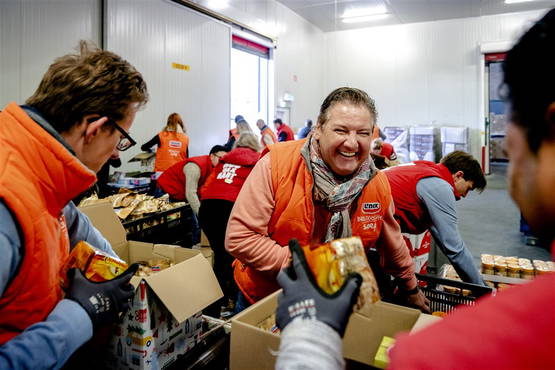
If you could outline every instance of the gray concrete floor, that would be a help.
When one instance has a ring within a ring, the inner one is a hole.
[[[467,197],[457,202],[457,211],[459,222],[459,229],[462,237],[473,256],[477,265],[480,266],[480,254],[484,253],[533,259],[551,260],[549,251],[544,248],[526,245],[523,236],[519,231],[520,213],[516,205],[512,200],[507,189],[506,170],[507,164],[497,164],[492,167],[492,174],[487,177],[488,184],[483,193],[471,192]]]

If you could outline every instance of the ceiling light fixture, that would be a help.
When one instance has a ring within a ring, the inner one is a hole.
[[[378,15],[363,16],[344,18],[343,17],[342,22],[347,24],[358,23],[366,22],[375,21],[381,20],[386,18],[390,15],[388,14],[376,14]]]
[[[528,2],[536,1],[534,0],[504,0],[505,4],[514,4]]]
[[[345,18],[360,17],[367,16],[382,15],[387,14],[387,8],[383,5],[376,6],[363,8],[350,8],[345,10],[341,18]]]

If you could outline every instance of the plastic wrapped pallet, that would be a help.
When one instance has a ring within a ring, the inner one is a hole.
[[[462,151],[469,152],[469,129],[466,127],[441,127],[442,157],[454,151]]]
[[[405,163],[409,161],[409,131],[407,127],[393,127],[384,127],[383,131],[386,136],[385,142],[390,143],[394,148],[400,163]]]
[[[411,127],[409,131],[410,135],[409,144],[410,153],[409,157],[411,161],[419,160],[436,161],[435,149],[436,145],[435,131],[434,127]]]

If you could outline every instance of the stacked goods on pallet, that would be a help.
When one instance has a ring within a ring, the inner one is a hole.
[[[410,161],[423,160],[436,162],[435,148],[436,144],[435,131],[434,127],[411,127],[409,131],[410,135],[409,143],[410,153],[409,155]]]
[[[385,142],[390,143],[394,148],[398,158],[401,163],[405,163],[410,161],[409,156],[409,129],[406,127],[384,127],[383,131],[386,136]]]
[[[470,151],[469,142],[469,129],[466,127],[440,127],[441,135],[442,157],[454,151],[461,151],[468,152]]]

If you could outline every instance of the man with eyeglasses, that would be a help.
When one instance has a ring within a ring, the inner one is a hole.
[[[115,279],[100,283],[94,283],[85,278],[80,270],[72,269],[68,274],[69,288],[64,292],[60,286],[60,271],[72,247],[81,239],[110,254],[115,255],[110,245],[70,200],[96,182],[95,174],[111,156],[134,145],[134,141],[128,134],[138,109],[149,100],[146,85],[141,75],[135,68],[116,54],[98,49],[81,40],[78,53],[59,57],[48,69],[35,93],[22,106],[10,102],[0,114],[0,226],[0,277],[0,368],[61,368],[74,352],[92,337],[93,332],[117,320],[120,313],[126,310],[135,290],[129,282],[137,266],[132,267]]]

